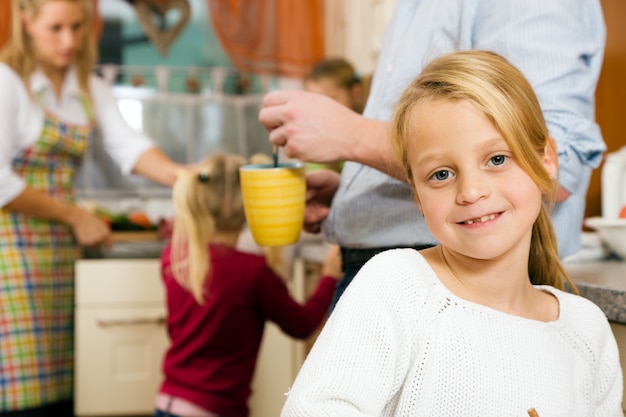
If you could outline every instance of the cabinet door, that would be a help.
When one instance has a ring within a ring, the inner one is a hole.
[[[169,343],[164,325],[165,319],[165,309],[157,304],[156,307],[95,309],[79,308],[76,313],[76,339],[75,412],[77,416],[149,415],[153,414],[153,402],[162,379],[161,368],[162,357]]]
[[[161,279],[159,259],[112,259],[100,260],[82,259],[76,262],[76,298],[77,308],[90,307],[100,307],[104,308],[126,306],[134,307],[140,305],[153,304],[163,305],[165,301],[165,291]]]

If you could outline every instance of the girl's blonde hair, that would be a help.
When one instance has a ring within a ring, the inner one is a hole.
[[[32,43],[25,30],[22,19],[22,14],[25,13],[35,19],[39,14],[43,5],[56,0],[10,0],[12,4],[12,29],[11,36],[6,45],[0,53],[0,61],[6,64],[18,73],[27,89],[30,90],[30,76],[36,70],[38,65]],[[85,32],[83,43],[76,57],[75,65],[77,70],[79,87],[87,100],[91,102],[91,93],[89,87],[89,76],[97,60],[97,50],[96,41],[91,31],[93,21],[92,0],[63,0],[75,3],[82,8],[84,15],[84,28]]]
[[[556,239],[550,216],[558,185],[543,166],[544,151],[549,146],[556,156],[555,145],[549,134],[540,105],[531,85],[519,70],[504,58],[496,53],[485,51],[460,51],[441,56],[430,63],[403,93],[396,107],[391,128],[392,145],[404,168],[409,182],[415,191],[407,152],[408,144],[412,137],[412,111],[418,103],[435,100],[468,100],[480,108],[506,141],[514,156],[515,161],[543,191],[544,203],[533,226],[530,253],[528,264],[531,283],[550,285],[560,289],[564,287],[564,278],[575,291],[575,285],[560,262]]]
[[[175,214],[171,248],[171,270],[176,280],[185,288],[191,292],[198,303],[204,304],[206,281],[210,271],[210,260],[208,248],[216,232],[240,232],[245,224],[245,215],[239,177],[239,168],[247,162],[243,157],[232,154],[217,153],[208,157],[193,170],[181,172],[173,188],[173,199]],[[268,265],[279,275],[285,275],[281,248],[264,248]]]

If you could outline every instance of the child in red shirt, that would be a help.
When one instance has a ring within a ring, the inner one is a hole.
[[[217,417],[247,417],[249,412],[247,402],[251,392],[251,383],[266,320],[274,321],[288,335],[298,338],[305,338],[313,333],[326,316],[337,279],[342,275],[338,250],[328,254],[322,270],[322,277],[314,294],[302,306],[291,297],[280,273],[281,267],[276,261],[282,258],[275,252],[281,248],[269,248],[266,257],[239,251],[235,245],[245,222],[238,172],[245,160],[237,155],[215,154],[201,163],[195,171],[181,172],[173,190],[175,213],[172,241],[162,254],[162,274],[166,291],[168,313],[167,326],[171,344],[163,360],[164,379],[156,399],[154,416]]]

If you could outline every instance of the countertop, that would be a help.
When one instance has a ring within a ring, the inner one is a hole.
[[[571,262],[564,262],[564,266],[579,289],[580,295],[591,300],[602,309],[610,321],[626,324],[626,261],[621,261],[614,258],[598,260],[591,259]],[[105,251],[101,250],[85,253],[85,258],[158,258],[161,252],[165,242],[156,240],[148,240],[140,241],[119,239],[113,247]],[[323,243],[319,237],[305,234],[298,245],[292,245],[290,256],[299,257],[306,261],[317,263],[322,263],[328,246]]]
[[[82,247],[82,258],[87,259],[115,259],[138,258],[158,259],[167,243],[167,241],[158,238],[158,232],[145,231],[147,232],[114,232],[112,235],[112,244],[108,247],[103,247],[99,246],[93,247]]]
[[[601,261],[569,262],[564,263],[566,269],[577,286],[582,296],[589,299],[598,305],[604,312],[609,320],[620,323],[626,324],[626,262],[617,260],[605,260]]]

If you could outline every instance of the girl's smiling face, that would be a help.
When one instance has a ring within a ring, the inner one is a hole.
[[[415,106],[411,113],[411,125],[408,143],[408,159],[412,170],[415,195],[429,229],[442,245],[460,254],[479,259],[490,259],[497,258],[516,249],[528,253],[533,225],[540,211],[542,200],[542,191],[517,163],[506,141],[481,110],[473,103],[467,100],[452,101],[442,99],[422,101]]]

